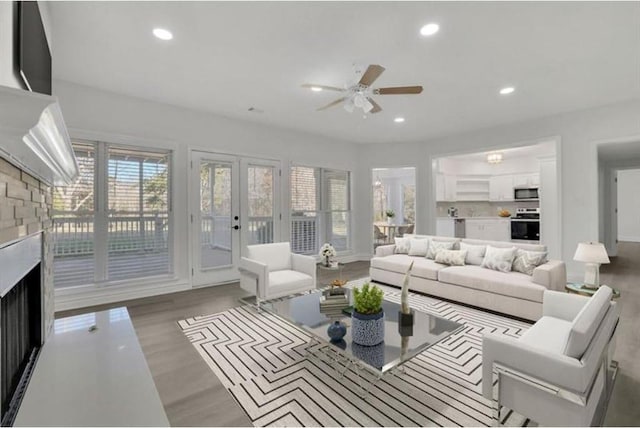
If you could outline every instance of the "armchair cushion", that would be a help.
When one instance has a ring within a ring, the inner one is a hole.
[[[269,273],[269,284],[268,297],[279,297],[299,292],[306,288],[309,289],[315,287],[314,279],[310,275],[292,270],[282,270],[278,271],[273,271]]]
[[[589,345],[609,308],[612,295],[612,291],[610,287],[606,286],[601,286],[599,290],[594,294],[577,315],[573,321],[572,326],[564,352],[565,355],[575,358],[581,358]]]
[[[277,243],[254,245],[247,246],[247,258],[249,259],[258,261],[267,265],[269,272],[281,270],[291,270],[291,252],[289,242],[283,242],[281,243]]]
[[[572,325],[572,322],[547,316],[543,316],[529,329],[520,337],[519,341],[540,349],[553,353],[562,354],[566,345],[567,341]]]
[[[589,297],[563,292],[549,290],[545,290],[543,297],[543,316],[558,318],[567,321],[572,322],[585,305],[589,300]]]

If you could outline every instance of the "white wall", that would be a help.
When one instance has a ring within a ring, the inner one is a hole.
[[[567,264],[570,278],[580,279],[584,266],[571,260],[578,242],[598,239],[598,170],[596,145],[601,142],[640,134],[640,99],[612,105],[486,129],[414,143],[370,146],[362,146],[358,156],[367,167],[417,166],[417,199],[416,204],[417,230],[420,234],[434,231],[436,212],[431,180],[431,163],[433,158],[445,155],[467,153],[509,147],[519,142],[524,145],[548,140],[557,135],[561,141],[557,162],[560,166],[562,224],[561,225],[562,255]],[[361,224],[359,230],[360,252],[365,252],[372,245],[368,225]],[[360,206],[371,206],[371,189],[359,188]]]
[[[640,169],[634,170],[620,170],[617,174],[617,195],[618,217],[618,241],[640,242]]]
[[[538,173],[540,170],[539,159],[535,156],[526,156],[528,157],[507,158],[498,164],[489,164],[488,162],[480,160],[470,160],[448,157],[438,159],[438,172],[445,174],[450,174],[454,175],[462,173],[466,175],[498,175],[517,174]]]
[[[19,74],[15,70],[17,59],[17,54],[16,49],[17,45],[17,3],[12,1],[0,1],[0,85],[23,89],[27,89]],[[38,2],[38,3],[49,48],[53,58],[51,23],[48,4],[45,2]]]
[[[61,108],[72,138],[83,138],[125,144],[149,145],[174,150],[173,174],[174,250],[178,286],[185,287],[189,280],[188,209],[189,180],[188,173],[189,148],[278,160],[283,167],[282,186],[283,215],[281,231],[281,239],[287,240],[290,232],[289,221],[289,177],[286,171],[290,163],[294,163],[352,171],[352,188],[370,187],[370,177],[362,174],[357,163],[357,149],[355,144],[302,133],[275,128],[134,98],[61,81],[54,81],[53,91],[55,96],[59,97]],[[357,204],[353,204],[353,218],[357,219],[370,214],[370,204],[362,210]],[[62,290],[58,295],[59,308],[67,304]],[[364,178],[366,183],[358,183]]]

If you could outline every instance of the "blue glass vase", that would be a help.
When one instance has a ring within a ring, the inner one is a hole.
[[[347,329],[345,324],[341,320],[337,320],[330,324],[327,330],[327,334],[332,342],[337,342],[341,340],[346,335]]]

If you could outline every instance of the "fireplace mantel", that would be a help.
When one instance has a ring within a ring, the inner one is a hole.
[[[31,271],[42,259],[42,246],[41,233],[37,233],[19,241],[4,246],[0,243],[0,271],[2,274],[0,277],[0,298],[5,296],[27,272]]]

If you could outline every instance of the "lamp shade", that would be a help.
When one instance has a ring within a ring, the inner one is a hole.
[[[605,264],[610,263],[610,261],[605,248],[603,244],[599,243],[594,243],[590,242],[588,243],[579,243],[574,256],[574,260],[579,262],[592,263]]]

